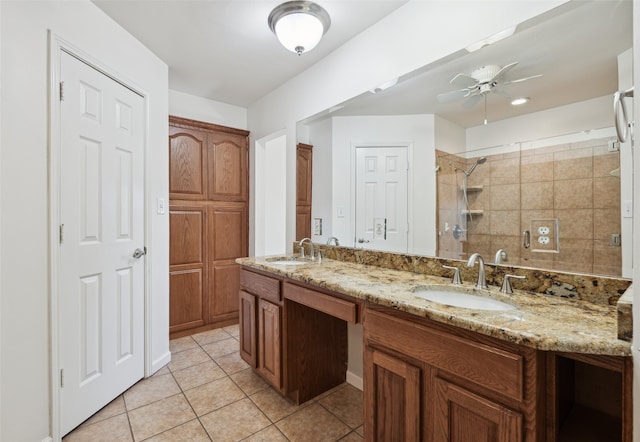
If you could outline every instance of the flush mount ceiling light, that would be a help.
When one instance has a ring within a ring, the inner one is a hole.
[[[300,55],[314,48],[329,28],[331,21],[328,12],[320,6],[310,1],[300,1],[296,0],[283,3],[273,9],[269,15],[268,20],[269,27],[274,33],[285,48]]]

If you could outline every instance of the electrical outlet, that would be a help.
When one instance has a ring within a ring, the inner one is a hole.
[[[544,226],[540,226],[539,228],[538,226],[538,234],[544,236],[545,236],[549,235],[550,231],[549,227]]]
[[[538,242],[543,245],[546,245],[550,243],[550,238],[547,236],[539,236],[538,238]]]
[[[322,219],[320,218],[314,218],[314,235],[322,235]]]

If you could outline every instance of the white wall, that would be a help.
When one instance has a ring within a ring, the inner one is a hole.
[[[435,117],[435,148],[441,151],[453,154],[458,154],[466,149],[466,130],[460,126],[437,115]]]
[[[332,204],[332,196],[333,192],[332,179],[333,174],[332,167],[332,135],[331,120],[327,119],[308,126],[308,135],[304,140],[299,138],[298,141],[313,145],[312,182],[312,220],[319,217],[322,221],[322,235],[315,235],[312,227],[312,239],[314,243],[325,243],[329,237],[334,236],[333,231],[333,217],[335,217],[335,209]],[[338,237],[340,239],[345,240],[347,239]]]
[[[249,129],[257,139],[279,130],[285,130],[287,135],[287,176],[295,177],[296,122],[302,120],[362,93],[388,80],[405,74],[455,52],[474,42],[535,16],[565,2],[564,0],[483,1],[480,8],[478,1],[411,0],[376,24],[358,35],[310,68],[250,106],[248,112]],[[287,228],[288,242],[292,243],[295,233],[295,185],[287,188]]]
[[[169,114],[173,116],[177,116],[239,129],[247,129],[247,109],[240,107],[223,103],[173,90],[169,90]]]
[[[434,139],[434,115],[409,115],[407,116],[378,116],[336,117],[332,118],[332,170],[333,202],[334,212],[332,222],[333,234],[342,240],[341,244],[354,247],[355,227],[355,151],[356,146],[409,146],[409,216],[410,238],[408,252],[429,255],[435,255],[435,211],[431,210],[435,205],[435,162]],[[338,217],[338,208],[343,209],[344,217]]]
[[[157,197],[168,199],[168,154],[167,150],[168,76],[167,66],[89,1],[4,2],[0,3],[1,106],[0,179],[0,235],[3,239],[0,254],[0,297],[1,363],[0,396],[2,400],[0,441],[44,441],[51,436],[49,308],[48,191],[48,29],[94,58],[124,79],[148,93],[148,143],[151,154],[148,169],[148,208]],[[147,282],[151,300],[151,358],[155,368],[169,360],[168,329],[168,217],[150,212],[149,250]]]
[[[633,380],[633,422],[636,423],[633,434],[633,438],[634,442],[640,442],[640,428],[638,428],[640,420],[640,368],[640,346],[638,343],[640,340],[640,308],[633,308],[633,333],[632,352],[634,369]],[[640,232],[640,179],[634,177],[633,182],[633,190],[634,212],[633,228],[634,232]],[[634,0],[633,5],[633,42],[640,42],[640,0]],[[640,66],[638,63],[640,60],[640,45],[635,44],[633,49],[634,71],[633,77],[634,85],[640,85]],[[640,290],[637,286],[637,282],[640,281],[640,265],[635,265],[633,272],[633,278],[635,282],[634,297],[633,301],[636,306],[640,306]],[[633,257],[633,261],[640,264],[640,234],[634,235]],[[634,99],[634,115],[640,115],[640,94],[636,93]],[[640,171],[640,156],[637,151],[637,145],[633,160],[633,167],[635,171]],[[638,126],[636,123],[636,134]]]

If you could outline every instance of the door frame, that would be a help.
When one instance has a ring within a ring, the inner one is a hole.
[[[383,143],[369,142],[351,142],[351,160],[350,175],[351,186],[350,199],[350,205],[353,209],[353,213],[350,222],[351,235],[349,240],[353,242],[353,247],[357,249],[356,234],[356,214],[357,158],[357,148],[405,148],[407,152],[407,160],[408,164],[407,177],[407,225],[408,229],[407,236],[407,249],[405,253],[412,253],[414,248],[413,241],[413,201],[413,142],[402,141],[400,142],[387,142]]]
[[[148,190],[150,184],[147,169],[150,152],[148,131],[149,127],[149,95],[147,91],[130,81],[109,66],[65,40],[59,35],[49,29],[48,34],[48,125],[48,192],[49,256],[48,260],[49,276],[49,353],[50,375],[50,431],[54,441],[60,440],[60,364],[59,351],[61,346],[59,328],[59,287],[60,255],[59,231],[60,219],[60,166],[61,143],[60,125],[61,119],[59,103],[60,63],[60,54],[65,52],[141,96],[144,102],[143,131],[143,196],[144,244],[149,246],[150,218],[151,208],[149,207]],[[151,348],[149,341],[151,334],[151,308],[148,288],[151,275],[151,266],[148,259],[144,261],[144,376],[149,377],[152,366]]]

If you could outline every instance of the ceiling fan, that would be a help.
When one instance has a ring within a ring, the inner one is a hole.
[[[460,89],[440,94],[436,97],[440,103],[444,103],[461,98],[467,98],[463,105],[466,108],[471,108],[484,96],[486,106],[486,95],[491,92],[496,93],[504,93],[498,87],[521,82],[543,76],[540,74],[512,80],[503,81],[506,74],[519,63],[514,62],[503,67],[496,65],[486,65],[473,70],[469,75],[460,73],[451,79],[450,84],[462,88]]]

